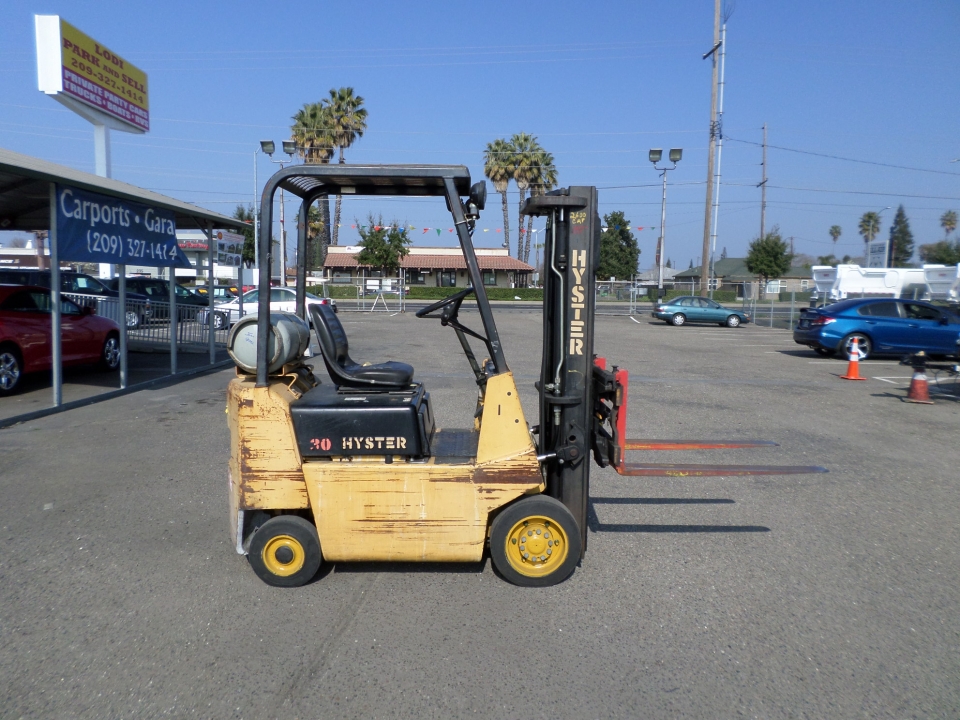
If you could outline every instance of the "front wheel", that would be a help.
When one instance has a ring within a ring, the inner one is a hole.
[[[572,574],[580,558],[581,548],[580,530],[572,514],[561,502],[549,496],[539,495],[523,498],[504,509],[492,523],[490,537],[490,555],[495,568],[506,580],[518,586],[531,587],[546,587],[560,583]]]
[[[280,587],[296,587],[304,585],[314,577],[322,561],[322,554],[317,530],[313,524],[301,517],[293,515],[280,515],[270,519],[257,528],[250,542],[247,559],[257,576],[267,584]]]
[[[674,326],[681,326],[685,324],[686,318],[684,314],[680,313],[676,313],[672,318],[671,321]]]
[[[119,342],[119,338],[115,335],[111,335],[106,338],[101,354],[100,361],[100,366],[102,370],[109,372],[115,371],[119,368],[121,356]]]
[[[12,347],[0,348],[0,396],[4,395],[11,394],[19,387],[23,373],[23,365],[21,357],[18,351]]]
[[[138,313],[132,310],[128,310],[125,314],[126,327],[129,329],[134,330],[140,327],[142,323],[142,320]]]
[[[853,345],[853,340],[856,339],[859,353],[859,360],[865,360],[872,354],[872,343],[869,337],[861,333],[851,333],[842,340],[840,346],[846,358],[849,358]]]
[[[215,312],[213,315],[213,326],[214,330],[221,330],[226,328],[227,324],[227,319],[225,315],[221,312]]]
[[[740,318],[736,315],[730,315],[726,320],[726,326],[731,328],[735,328],[739,326],[741,322]]]

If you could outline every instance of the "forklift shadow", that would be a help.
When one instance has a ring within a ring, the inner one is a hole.
[[[590,499],[588,506],[587,521],[589,531],[593,533],[611,532],[622,533],[725,533],[770,532],[770,528],[762,526],[713,525],[665,525],[600,523],[594,504],[629,504],[648,505],[685,504],[731,504],[736,501],[729,499],[669,498],[617,498],[595,497]]]

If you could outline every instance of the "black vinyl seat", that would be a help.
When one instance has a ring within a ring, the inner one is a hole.
[[[331,306],[315,304],[309,307],[322,355],[332,381],[339,387],[393,390],[409,387],[414,374],[414,368],[408,364],[392,361],[378,364],[362,365],[357,363],[350,358],[348,350],[348,340],[343,327]]]

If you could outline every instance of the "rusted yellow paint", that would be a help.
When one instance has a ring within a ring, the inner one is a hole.
[[[458,465],[400,462],[386,464],[379,458],[338,462],[306,462],[303,469],[325,560],[346,561],[479,561],[482,557],[490,512],[524,494],[543,491],[542,479],[536,459],[528,456],[479,468],[475,464]]]
[[[525,454],[535,454],[535,447],[526,422],[512,372],[508,372],[487,379],[476,464],[481,465]]]
[[[265,388],[257,388],[252,380],[240,377],[231,380],[228,389],[227,411],[231,438],[230,472],[236,505],[240,509],[302,509],[310,506],[301,468],[301,461],[289,412],[289,403],[296,397],[283,382],[276,382]]]
[[[424,462],[406,462],[396,456],[391,464],[382,457],[363,457],[301,462],[288,404],[297,397],[281,379],[264,388],[256,388],[252,379],[242,376],[230,381],[226,411],[232,440],[229,470],[231,517],[235,519],[237,510],[292,510],[312,508],[325,559],[333,561],[478,561],[482,556],[492,512],[520,496],[545,490],[535,448],[527,427],[512,374],[508,373],[488,379],[476,458],[466,463],[444,464],[433,457]]]

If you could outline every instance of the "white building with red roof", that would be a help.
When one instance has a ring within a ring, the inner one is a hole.
[[[470,284],[467,276],[465,260],[459,247],[408,247],[409,254],[401,260],[406,286],[466,287]],[[506,248],[476,248],[476,254],[484,285],[488,287],[526,287],[535,268],[509,255]],[[323,268],[324,278],[330,283],[357,284],[368,278],[378,278],[382,276],[381,270],[358,264],[356,257],[362,246],[329,246]]]

